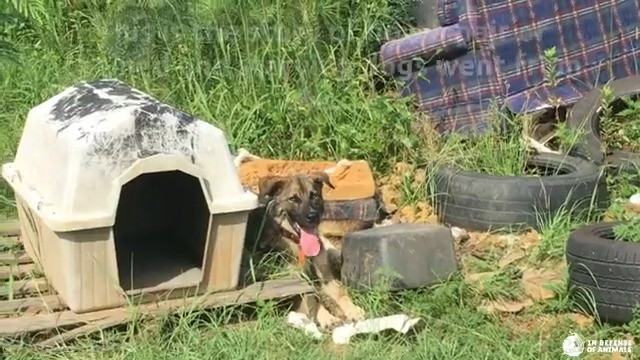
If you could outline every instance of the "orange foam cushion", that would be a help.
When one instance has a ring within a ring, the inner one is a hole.
[[[327,185],[323,189],[323,199],[330,201],[353,200],[373,197],[375,192],[375,183],[372,171],[368,163],[362,160],[352,161],[350,167],[342,166],[330,175],[331,182],[336,188],[331,190]],[[258,184],[260,178],[271,175],[288,176],[299,174],[307,174],[316,171],[323,171],[328,169],[337,165],[337,162],[325,162],[299,161],[264,159],[259,159],[245,162],[239,166],[239,174],[242,184],[246,187],[250,188],[253,192],[258,193]]]

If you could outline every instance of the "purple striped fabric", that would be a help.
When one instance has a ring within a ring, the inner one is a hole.
[[[440,26],[446,26],[455,24],[459,21],[458,12],[459,8],[458,0],[438,0],[436,4],[437,16]]]
[[[525,112],[552,106],[557,100],[566,105],[572,105],[591,88],[602,85],[611,79],[640,74],[640,35],[637,30],[640,25],[640,6],[638,0],[611,0],[606,2],[594,0],[458,0],[458,24],[419,33],[384,44],[381,50],[381,60],[386,70],[404,83],[403,94],[416,96],[418,110],[427,114],[442,133],[453,131],[468,134],[482,133],[491,128],[488,123],[492,113],[492,105],[501,106],[505,105],[514,112]],[[554,85],[545,74],[544,51],[552,47],[556,49],[556,72]],[[424,57],[433,58],[434,49],[444,49],[436,62],[425,62]],[[412,63],[411,71],[397,71],[406,63]],[[422,62],[416,67],[415,58]],[[459,51],[466,47],[468,52]]]
[[[390,41],[382,47],[380,52],[381,64],[388,73],[393,74],[406,74],[407,64],[418,61],[422,65],[435,64],[438,60],[454,58],[467,52],[468,49],[467,42],[463,37],[458,25],[438,28],[433,30],[428,30],[410,35],[402,39]]]

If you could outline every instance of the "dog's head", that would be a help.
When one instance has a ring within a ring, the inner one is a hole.
[[[323,215],[324,205],[322,190],[324,185],[334,188],[330,181],[328,174],[324,172],[315,172],[308,175],[280,176],[270,176],[260,179],[259,186],[259,199],[262,204],[270,204],[269,216],[282,228],[297,237],[297,244],[307,256],[315,256],[319,250],[319,240],[317,236],[317,229]]]

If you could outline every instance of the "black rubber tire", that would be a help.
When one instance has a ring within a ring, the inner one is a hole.
[[[563,209],[572,210],[575,215],[586,212],[590,209],[601,212],[608,207],[608,194],[605,177],[601,175],[599,167],[584,160],[566,155],[545,154],[531,157],[528,161],[529,165],[563,170],[563,174],[544,176],[502,176],[456,171],[452,165],[441,166],[435,170],[433,195],[434,209],[441,222],[449,225],[477,231],[487,231],[501,229],[520,231],[530,228],[539,230],[541,226],[540,219],[550,219]]]
[[[567,242],[566,257],[569,270],[569,286],[576,288],[573,293],[574,300],[584,311],[591,312],[595,310],[601,321],[616,324],[626,323],[632,320],[634,307],[640,304],[640,243],[627,242],[611,240],[613,233],[613,227],[621,222],[602,222],[580,227],[571,233]]]
[[[619,174],[620,171],[630,174],[637,174],[640,163],[640,154],[617,150],[606,156],[601,149],[600,126],[600,110],[602,98],[601,88],[594,88],[577,102],[571,110],[567,118],[566,123],[568,128],[583,132],[582,139],[569,151],[570,155],[582,158],[600,165],[606,165],[609,170]],[[627,96],[640,95],[640,76],[632,76],[612,81],[608,86],[611,88],[613,96],[617,99]]]

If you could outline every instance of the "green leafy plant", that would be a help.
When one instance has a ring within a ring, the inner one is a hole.
[[[621,241],[636,242],[640,242],[640,217],[636,216],[632,216],[634,217],[629,217],[626,221],[613,227],[614,236],[616,240]]]
[[[606,148],[609,152],[614,149],[619,149],[634,152],[640,150],[638,143],[640,139],[640,102],[633,98],[627,96],[620,99],[621,103],[625,108],[613,115],[609,115],[604,122],[603,129],[604,141],[606,144]]]
[[[557,64],[558,62],[557,51],[555,47],[544,49],[543,56],[543,61],[544,65],[543,72],[544,70],[545,79],[551,86],[555,86],[557,83]]]
[[[577,129],[571,128],[567,126],[566,122],[558,122],[555,127],[555,131],[554,138],[555,138],[558,150],[562,153],[567,153],[581,140],[585,133],[585,131],[581,129]]]
[[[640,148],[637,144],[640,139],[640,102],[634,97],[626,96],[616,100],[609,85],[602,88],[601,108],[600,115],[600,135],[602,142],[602,152],[609,154],[614,150],[624,150],[632,152],[638,152]]]

